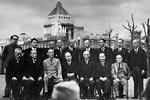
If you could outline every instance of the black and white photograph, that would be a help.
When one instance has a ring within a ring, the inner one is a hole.
[[[150,0],[0,0],[0,100],[150,100],[150,9]]]

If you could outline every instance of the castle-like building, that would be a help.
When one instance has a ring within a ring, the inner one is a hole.
[[[68,39],[75,39],[75,40],[79,37],[74,36],[77,34],[74,34],[80,32],[84,31],[84,28],[83,27],[75,26],[73,22],[73,20],[71,14],[68,13],[63,7],[61,2],[59,2],[61,1],[57,2],[56,7],[49,13],[48,17],[45,22],[44,25],[44,32],[43,36],[47,41],[48,37],[54,36],[59,37],[66,37]]]

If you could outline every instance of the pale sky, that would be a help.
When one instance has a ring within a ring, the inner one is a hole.
[[[143,22],[150,18],[150,0],[59,0],[62,2],[63,6],[73,17],[76,26],[84,26],[86,31],[90,31],[94,33],[103,33],[108,29],[109,23],[113,29],[113,33],[119,33],[121,37],[128,35],[126,30],[122,27],[122,24],[127,25],[126,20],[131,20],[131,15],[133,12],[135,20],[135,24],[138,25],[138,30],[142,30],[141,23]],[[44,22],[48,15],[54,8],[58,0],[0,0],[0,39],[8,38],[10,35],[14,34],[27,33],[29,36],[34,37],[40,36],[43,32],[43,26]]]

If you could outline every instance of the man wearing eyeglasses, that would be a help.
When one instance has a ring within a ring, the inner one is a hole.
[[[8,75],[7,71],[8,61],[13,58],[15,49],[16,48],[21,47],[17,45],[17,44],[19,37],[16,35],[12,35],[10,38],[10,44],[9,44],[5,46],[3,51],[2,56],[3,65],[6,71],[5,74],[6,72],[6,78],[5,76],[6,83],[5,92],[3,98],[6,98],[10,96],[11,88],[11,83],[10,85],[11,81],[9,80],[11,80],[9,76]]]

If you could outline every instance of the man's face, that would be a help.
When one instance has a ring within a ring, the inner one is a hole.
[[[37,52],[35,51],[31,51],[31,57],[35,59],[37,58]]]
[[[117,41],[118,47],[122,47],[123,45],[123,41],[121,40],[119,40]]]
[[[105,44],[103,40],[100,40],[99,43],[100,47],[103,47]]]
[[[122,56],[121,55],[117,55],[116,58],[116,60],[118,63],[122,62]]]
[[[138,47],[138,41],[137,40],[133,40],[132,44],[133,42],[133,47],[136,48]]]
[[[49,54],[47,55],[51,58],[53,58],[54,54],[54,50],[53,49],[49,49],[47,54]]]
[[[89,40],[85,40],[84,43],[84,45],[87,49],[90,45],[90,44]]]
[[[22,55],[22,50],[18,49],[15,49],[15,55],[14,53],[15,57],[15,58],[20,59]]]
[[[74,41],[70,41],[69,44],[70,47],[74,47]]]
[[[65,56],[65,57],[67,61],[71,61],[72,59],[72,57],[70,53],[66,53]]]
[[[103,61],[104,62],[106,58],[104,53],[100,53],[99,56],[100,61]]]
[[[58,44],[57,45],[58,47],[62,47],[62,42],[60,41],[56,43]]]
[[[13,36],[12,40],[11,38],[11,43],[16,44],[17,44],[18,40],[18,37],[17,36]]]
[[[86,59],[89,59],[90,55],[91,54],[87,51],[83,53],[83,57]]]
[[[39,43],[35,40],[34,39],[31,43],[31,45],[33,48],[37,48],[38,44]]]
[[[52,48],[54,48],[55,47],[55,43],[52,41],[49,42],[49,47]]]

